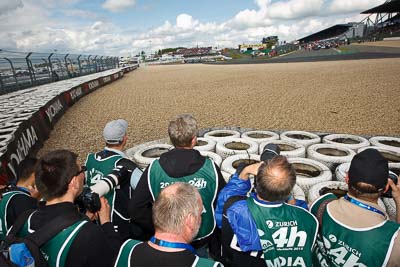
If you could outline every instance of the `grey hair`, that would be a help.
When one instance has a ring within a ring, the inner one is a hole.
[[[190,114],[183,114],[177,116],[174,120],[170,121],[168,128],[169,137],[172,143],[175,147],[187,147],[191,145],[192,140],[198,133],[197,122],[195,118]]]
[[[198,218],[202,213],[198,211],[203,209],[199,204],[200,195],[197,189],[193,186],[187,183],[177,182],[163,189],[153,205],[152,213],[153,217],[153,223],[156,230],[158,230],[169,233],[177,234],[181,234],[187,217],[191,214]]]

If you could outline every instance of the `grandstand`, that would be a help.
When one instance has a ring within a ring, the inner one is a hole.
[[[396,37],[400,37],[400,0],[388,0],[383,4],[365,11],[361,12],[361,14],[369,14],[362,22],[366,24],[367,26],[366,38],[373,41],[377,40],[381,40],[385,38]]]
[[[388,0],[383,4],[360,13],[369,15],[360,22],[355,22],[344,24],[338,24],[297,40],[299,43],[308,43],[323,40],[332,39],[344,41],[344,40],[353,41],[375,41],[382,40],[389,37],[400,37],[400,0]]]

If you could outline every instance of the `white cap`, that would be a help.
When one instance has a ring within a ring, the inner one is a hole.
[[[127,121],[122,119],[117,119],[119,120],[114,120],[107,123],[103,131],[103,136],[107,144],[118,144],[122,142],[123,138],[126,134],[127,126],[128,128],[128,123]]]

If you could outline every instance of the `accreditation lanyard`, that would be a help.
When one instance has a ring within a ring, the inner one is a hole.
[[[381,211],[373,207],[363,203],[357,200],[352,198],[347,195],[345,195],[344,198],[348,201],[360,207],[368,210],[379,214],[385,217],[387,216]]]
[[[185,243],[171,242],[166,241],[158,239],[153,236],[153,237],[150,238],[150,241],[155,244],[163,247],[176,248],[181,248],[186,249],[190,251],[194,254],[196,254],[196,252],[194,248],[190,245]]]

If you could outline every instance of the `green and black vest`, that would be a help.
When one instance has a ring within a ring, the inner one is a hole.
[[[375,226],[366,228],[352,228],[338,221],[331,216],[327,207],[322,216],[322,237],[318,235],[317,244],[314,250],[313,256],[314,264],[318,266],[386,266],[392,251],[394,239],[399,232],[400,224],[387,220]],[[311,208],[311,213],[316,214],[321,203],[325,200],[331,198],[337,198],[332,194],[327,194],[317,200]]]
[[[44,256],[48,263],[48,267],[64,267],[67,257],[69,251],[72,243],[79,232],[82,228],[89,221],[81,220],[68,227],[56,235],[40,248]],[[29,229],[31,217],[36,212],[33,212],[29,217],[27,221],[22,228],[18,234],[18,236],[23,237],[35,231]]]
[[[10,202],[13,197],[20,194],[30,196],[29,194],[21,191],[16,190],[14,191],[9,191],[2,194],[2,198],[0,202],[0,240],[4,240],[6,236],[8,231],[11,227],[7,221],[7,209]]]
[[[116,262],[114,266],[115,267],[131,267],[131,255],[136,246],[144,242],[130,239],[126,241],[125,242],[120,249]],[[195,261],[194,261],[192,266],[195,267],[215,267],[222,266],[221,264],[208,259],[202,258],[195,256]],[[168,263],[165,264],[168,266]]]
[[[97,154],[93,153],[88,155],[86,162],[86,166],[87,170],[86,175],[86,183],[89,187],[95,184],[99,181],[105,176],[112,172],[112,171],[116,166],[117,161],[124,157],[118,154],[113,155],[104,159],[96,159],[96,155]],[[114,206],[115,202],[115,196],[116,194],[115,189],[111,189],[104,197],[108,200],[108,202],[111,208],[111,217],[112,219],[114,214],[115,208]]]
[[[149,168],[148,182],[151,195],[154,201],[160,193],[162,189],[176,182],[183,182],[191,184],[199,190],[203,203],[202,223],[195,241],[202,239],[212,234],[216,225],[214,217],[214,208],[213,204],[216,198],[217,193],[218,177],[217,171],[213,162],[207,158],[203,166],[194,174],[177,178],[169,177],[166,172],[162,168],[158,160],[153,161]]]
[[[250,212],[256,224],[265,260],[267,266],[301,266],[305,267],[312,266],[312,248],[316,239],[318,224],[317,220],[307,211],[301,208],[284,203],[270,204],[267,205],[256,201],[251,197],[246,200]]]

